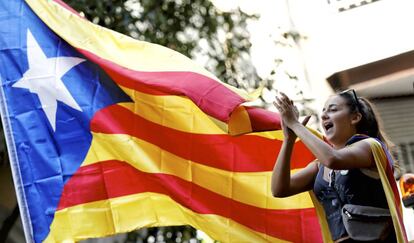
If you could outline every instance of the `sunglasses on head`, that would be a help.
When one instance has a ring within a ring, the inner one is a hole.
[[[340,94],[345,94],[349,93],[351,96],[355,105],[356,105],[358,113],[359,112],[363,111],[362,110],[359,102],[358,99],[357,95],[354,89],[348,89],[346,90],[345,90],[339,93]]]

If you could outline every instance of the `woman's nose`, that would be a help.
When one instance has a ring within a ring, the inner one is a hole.
[[[326,112],[324,110],[321,115],[321,120],[325,120],[328,119],[328,116]]]

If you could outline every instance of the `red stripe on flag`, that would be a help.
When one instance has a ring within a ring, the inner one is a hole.
[[[246,107],[246,110],[249,116],[253,132],[254,131],[264,131],[277,130],[281,129],[281,120],[279,114],[272,112],[269,111],[262,108],[250,107]]]
[[[313,208],[307,209],[275,210],[265,209],[252,206],[238,202],[229,198],[224,197],[192,183],[171,175],[150,173],[141,172],[130,165],[119,161],[106,161],[86,166],[80,168],[67,183],[64,188],[58,210],[85,203],[140,193],[147,192],[153,192],[167,195],[180,204],[200,214],[214,214],[229,218],[254,230],[263,233],[285,240],[296,242],[302,242],[302,232],[320,232],[319,224]],[[317,242],[321,239],[309,239],[308,237],[307,242]],[[318,237],[316,233],[314,237]]]
[[[92,53],[82,49],[77,49],[83,54],[91,60],[101,66],[116,83],[125,87],[143,92],[150,92],[150,94],[159,94],[184,95],[191,99],[198,107],[206,113],[215,118],[222,121],[228,121],[231,113],[236,107],[245,101],[242,97],[237,94],[217,81],[204,75],[188,71],[170,71],[148,72],[136,71],[128,69],[110,61],[104,59]]]
[[[111,134],[127,134],[146,141],[155,145],[182,158],[209,166],[225,170],[239,172],[253,172],[272,171],[276,159],[277,153],[280,149],[282,141],[275,139],[273,140],[258,136],[233,136],[220,134],[195,134],[180,131],[157,124],[144,119],[122,106],[115,105],[101,110],[96,113],[91,123],[91,131],[95,132]],[[305,167],[314,157],[302,142],[298,142],[294,147],[292,155],[292,169]]]
[[[402,235],[406,237],[406,230],[403,221],[402,222],[403,217],[402,212],[402,208],[400,196],[399,191],[397,187],[397,184],[394,178],[393,170],[389,161],[389,159],[386,151],[384,151],[387,157],[387,161],[385,169],[386,175],[391,187],[393,193],[394,199],[396,206],[397,210],[396,211],[398,215],[398,220],[400,223],[402,227],[402,229],[401,230],[405,233]]]

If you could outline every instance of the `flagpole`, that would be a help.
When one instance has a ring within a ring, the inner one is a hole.
[[[33,231],[31,222],[30,217],[28,213],[28,208],[26,199],[23,187],[22,178],[20,171],[17,155],[15,144],[13,137],[11,134],[11,126],[9,118],[8,120],[9,114],[7,108],[5,96],[3,86],[5,85],[2,80],[1,73],[0,75],[0,82],[2,86],[0,89],[0,109],[1,117],[8,153],[10,165],[13,177],[14,186],[16,191],[16,195],[19,207],[20,215],[24,231],[26,242],[34,242]]]

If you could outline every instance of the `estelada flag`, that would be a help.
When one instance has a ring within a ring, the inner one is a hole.
[[[37,0],[8,0],[0,2],[0,46],[1,114],[26,238],[28,242],[70,242],[93,237],[102,237],[145,227],[188,224],[203,231],[215,239],[224,242],[320,242],[321,232],[310,197],[305,193],[285,199],[272,198],[270,190],[271,172],[283,138],[278,115],[261,109],[244,107],[243,103],[255,97],[221,82],[214,76],[183,55],[161,46],[139,41],[91,23],[60,2]],[[312,155],[299,140],[295,146],[291,165],[293,171],[303,167],[313,160]]]

